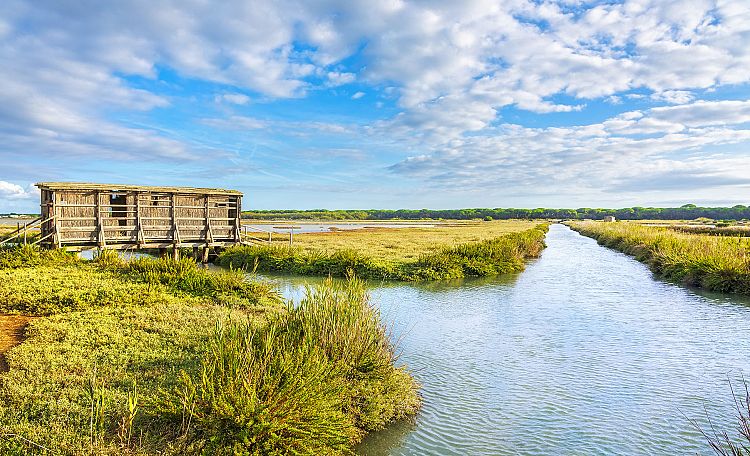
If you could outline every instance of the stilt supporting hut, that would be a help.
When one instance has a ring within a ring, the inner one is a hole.
[[[224,247],[240,243],[242,234],[240,220],[242,193],[238,191],[212,188],[168,187],[83,183],[44,182],[35,184],[41,191],[41,226],[40,245],[47,247],[78,251],[95,247],[117,249],[171,249],[176,257],[179,248],[191,247],[197,250],[202,248],[205,257],[211,247]]]

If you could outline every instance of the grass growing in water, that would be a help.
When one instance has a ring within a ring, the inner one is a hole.
[[[308,290],[307,296],[300,305],[274,317],[263,327],[231,323],[216,328],[203,361],[201,375],[183,377],[179,406],[191,424],[190,439],[205,454],[349,454],[352,446],[366,432],[382,428],[386,423],[415,413],[419,405],[415,383],[404,370],[394,367],[395,359],[393,348],[375,310],[370,306],[362,283],[353,279],[344,285],[328,282],[320,288]]]
[[[227,249],[219,255],[218,263],[224,266],[269,271],[279,271],[305,275],[326,275],[344,277],[351,272],[362,278],[404,280],[408,281],[450,279],[468,276],[484,276],[523,270],[524,260],[538,256],[544,248],[544,238],[548,225],[543,224],[524,231],[509,233],[496,238],[450,246],[435,247],[422,253],[416,260],[399,260],[391,258],[374,257],[351,249],[341,250],[313,250],[295,246],[240,246]]]
[[[658,274],[668,279],[714,291],[750,294],[750,239],[682,233],[663,227],[655,227],[623,222],[610,223],[594,222],[572,222],[569,226],[582,234],[594,238],[601,244],[632,255],[637,259],[646,263]]]

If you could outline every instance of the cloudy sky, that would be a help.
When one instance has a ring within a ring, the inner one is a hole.
[[[669,206],[690,203],[718,205],[750,204],[750,3],[746,0],[671,0],[597,1],[576,0],[432,1],[367,0],[239,1],[180,0],[144,1],[3,0],[0,6],[0,211],[32,211],[38,207],[33,182],[55,180],[226,187],[244,191],[249,208],[385,208]]]

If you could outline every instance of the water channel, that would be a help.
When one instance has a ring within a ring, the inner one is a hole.
[[[552,225],[547,238],[547,250],[522,273],[498,278],[421,284],[372,284],[372,299],[399,339],[400,357],[421,383],[425,406],[415,420],[395,424],[368,437],[357,450],[362,455],[638,455],[711,454],[701,434],[687,421],[690,417],[707,426],[706,414],[717,428],[735,433],[734,406],[728,381],[741,388],[742,374],[750,376],[750,300],[736,296],[701,293],[655,279],[645,266],[627,256],[601,246],[561,225]],[[276,278],[282,290],[289,298],[299,298],[305,283],[315,283],[316,278]]]

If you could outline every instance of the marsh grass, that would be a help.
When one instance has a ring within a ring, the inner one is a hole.
[[[247,285],[242,272],[230,271],[216,274],[186,260],[138,260],[127,262],[107,252],[90,261],[52,259],[52,265],[40,264],[42,252],[20,252],[28,258],[0,270],[0,304],[11,311],[46,315],[32,320],[25,331],[26,340],[6,353],[8,371],[0,374],[0,454],[133,455],[184,454],[347,454],[364,433],[383,427],[388,422],[414,413],[419,405],[416,383],[404,369],[396,367],[393,348],[375,310],[370,306],[362,283],[355,280],[346,285],[329,284],[308,291],[307,297],[297,308],[281,306],[276,292],[262,283]],[[242,305],[227,305],[227,295]]]
[[[347,251],[356,251],[366,257],[381,261],[400,263],[414,261],[423,255],[436,252],[447,246],[479,242],[534,228],[539,222],[528,220],[501,220],[503,221],[481,222],[455,221],[450,224],[444,222],[434,227],[426,227],[416,224],[412,227],[404,228],[391,228],[377,227],[377,223],[373,223],[373,228],[350,230],[343,230],[332,232],[294,234],[294,245],[306,251],[322,251],[326,252]]]
[[[496,238],[454,245],[434,246],[412,261],[370,256],[366,253],[351,249],[337,250],[313,250],[291,246],[241,246],[229,248],[219,255],[218,264],[227,267],[256,268],[261,271],[275,271],[299,274],[345,277],[352,273],[361,278],[372,279],[389,279],[411,281],[451,279],[469,276],[486,276],[523,270],[526,259],[538,256],[544,248],[544,238],[548,225],[543,224],[524,231],[508,233]]]
[[[688,226],[674,225],[669,227],[674,230],[690,234],[704,234],[720,236],[741,237],[750,237],[750,226],[746,225],[728,226],[723,227],[719,226],[714,227],[708,226]]]
[[[36,246],[27,245],[25,246],[16,246],[0,247],[0,269],[8,269],[37,266],[50,266],[75,264],[80,261],[75,255],[61,250],[52,250],[42,249]]]
[[[177,387],[180,370],[192,374],[198,373],[204,346],[217,321],[227,319],[263,325],[262,316],[220,306],[205,305],[199,298],[166,296],[158,301],[136,306],[107,306],[81,311],[63,313],[33,320],[28,327],[26,340],[6,354],[10,370],[0,376],[0,434],[14,434],[53,450],[47,454],[180,454],[171,449],[180,432],[180,424],[167,419],[162,405],[166,394]],[[0,438],[0,454],[45,454],[33,445],[14,438]],[[137,413],[132,412],[133,390],[137,381]]]
[[[679,232],[663,227],[644,226],[634,223],[573,222],[569,226],[582,234],[594,238],[601,244],[632,255],[637,259],[648,264],[654,272],[670,280],[714,291],[750,294],[750,239],[746,238],[690,234]]]
[[[99,307],[114,306],[144,305],[163,302],[171,294],[202,298],[205,302],[232,307],[245,308],[279,304],[281,299],[277,291],[267,283],[248,280],[243,272],[235,270],[210,271],[187,257],[179,260],[142,258],[124,262],[114,251],[103,250],[91,261],[83,261],[70,254],[58,251],[49,251],[27,246],[1,251],[0,264],[7,266],[0,268],[0,312],[24,313],[34,315],[48,315],[61,312],[78,311]]]
[[[364,433],[381,428],[389,422],[415,413],[419,405],[416,384],[406,372],[396,367],[393,347],[375,309],[369,304],[363,283],[353,278],[344,285],[328,281],[320,287],[308,290],[305,298],[298,307],[289,307],[286,312],[278,314],[262,327],[230,322],[216,327],[203,359],[201,375],[185,375],[174,408],[182,414],[182,423],[190,422],[188,441],[197,441],[201,452],[208,454],[295,454],[306,455],[329,454],[350,454],[352,446]]]

